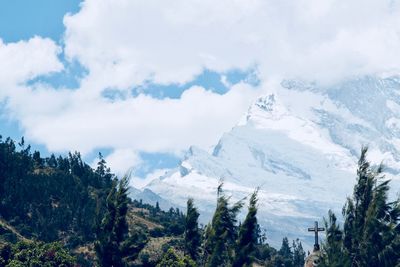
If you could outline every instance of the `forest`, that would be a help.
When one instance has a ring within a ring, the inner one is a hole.
[[[0,137],[0,266],[99,266],[103,267],[142,266],[273,266],[300,267],[304,265],[306,253],[300,240],[289,240],[283,236],[281,248],[273,248],[268,243],[268,229],[262,229],[257,220],[258,205],[257,188],[247,199],[232,203],[231,196],[225,195],[222,182],[216,192],[216,207],[211,221],[206,226],[199,223],[199,212],[193,199],[188,199],[186,211],[171,207],[168,211],[160,209],[158,203],[154,206],[129,198],[129,176],[117,178],[110,170],[101,154],[97,165],[94,169],[84,162],[78,152],[70,153],[66,156],[56,156],[42,157],[38,151],[31,151],[31,147],[25,143],[23,138],[18,142]],[[325,235],[318,258],[317,266],[400,266],[400,201],[389,199],[390,181],[383,178],[384,166],[372,166],[367,159],[368,148],[363,147],[360,154],[353,193],[344,201],[343,212],[338,215],[329,210],[324,216]],[[242,210],[247,214],[241,222],[237,216]]]

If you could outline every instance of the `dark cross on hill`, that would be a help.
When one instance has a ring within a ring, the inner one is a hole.
[[[325,228],[322,228],[318,227],[318,223],[319,222],[315,221],[315,226],[312,228],[308,228],[309,233],[310,232],[314,232],[315,234],[315,238],[314,251],[318,251],[320,249],[319,244],[318,236],[318,232],[323,231],[325,231]]]

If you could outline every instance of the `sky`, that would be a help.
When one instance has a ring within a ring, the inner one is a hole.
[[[400,68],[400,2],[395,0],[283,0],[279,1],[267,0],[167,0],[60,0],[12,1],[0,0],[0,134],[4,137],[10,136],[18,141],[23,135],[26,141],[45,155],[51,153],[62,154],[78,150],[89,163],[95,164],[98,153],[102,153],[113,170],[120,175],[131,169],[135,179],[151,177],[177,165],[191,145],[210,150],[222,135],[233,127],[255,99],[273,89],[271,85],[285,79],[298,79],[324,84],[332,84],[355,76],[368,75],[396,75]]]

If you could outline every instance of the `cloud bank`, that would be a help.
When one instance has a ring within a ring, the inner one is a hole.
[[[117,159],[124,155],[135,163],[141,163],[137,156],[137,151],[179,153],[192,144],[207,148],[215,143],[222,133],[234,125],[256,96],[266,89],[267,82],[284,78],[297,78],[325,83],[333,83],[355,75],[376,74],[398,74],[400,69],[400,7],[398,1],[374,0],[279,1],[253,0],[173,0],[169,1],[141,0],[85,0],[78,13],[64,16],[65,32],[62,45],[57,45],[56,41],[39,37],[15,43],[0,43],[0,100],[5,103],[9,115],[19,121],[28,138],[44,145],[51,151],[79,150],[86,154],[100,147],[111,147],[115,152],[109,158],[117,168],[125,168],[128,164]],[[231,85],[227,93],[219,94],[199,84],[188,89],[177,99],[166,98],[157,99],[145,94],[131,95],[132,89],[143,84],[186,84],[206,69],[223,74],[233,69],[244,70],[255,67],[261,83],[258,87],[242,82]],[[79,88],[55,88],[50,84],[28,82],[36,77],[62,71],[66,62],[79,62],[88,72],[79,82]],[[107,90],[117,90],[124,97],[112,99],[104,98],[103,93]]]
[[[332,81],[348,76],[364,73],[398,70],[400,54],[398,47],[400,43],[400,9],[398,1],[378,0],[336,0],[267,1],[263,0],[222,0],[217,2],[209,0],[135,1],[99,1],[89,0],[84,2],[81,10],[78,14],[65,17],[66,33],[65,37],[66,43],[65,50],[68,57],[78,59],[93,72],[94,76],[102,75],[116,77],[105,82],[105,86],[128,87],[133,83],[139,83],[149,78],[158,83],[183,82],[189,81],[204,68],[221,72],[233,68],[245,68],[255,64],[259,66],[262,76],[297,77],[314,80]]]

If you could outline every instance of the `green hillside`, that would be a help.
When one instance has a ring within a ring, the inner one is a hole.
[[[100,154],[96,169],[83,162],[78,152],[70,153],[66,157],[53,155],[45,158],[25,144],[23,139],[17,145],[13,140],[0,138],[0,267],[31,266],[115,266],[211,266],[271,266],[302,267],[306,254],[299,240],[291,241],[284,237],[280,249],[271,248],[266,241],[268,233],[257,222],[258,205],[257,190],[245,200],[232,204],[230,197],[224,194],[222,182],[216,193],[216,208],[211,222],[203,227],[198,222],[199,214],[194,201],[189,198],[185,212],[175,208],[161,210],[158,203],[154,206],[128,198],[129,177],[116,178]],[[322,245],[318,260],[324,266],[399,266],[400,236],[400,201],[388,202],[389,181],[382,180],[382,167],[371,167],[366,159],[367,149],[362,149],[353,196],[347,200],[343,210],[344,222],[343,228],[337,222],[336,215],[330,212],[325,222],[326,240]],[[238,221],[237,216],[242,209],[247,210],[247,215],[243,221]]]

